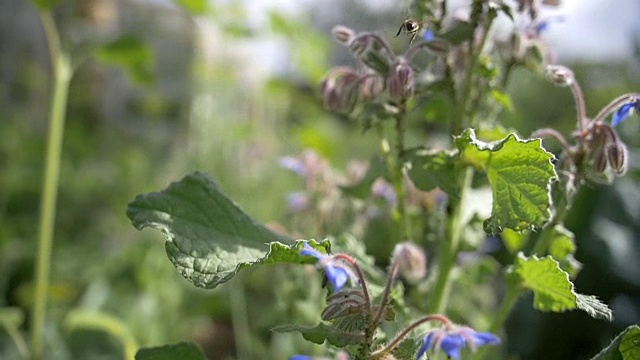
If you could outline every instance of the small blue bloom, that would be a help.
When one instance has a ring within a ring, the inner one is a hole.
[[[493,334],[485,332],[479,333],[472,329],[467,327],[461,327],[455,326],[448,328],[442,328],[429,332],[424,338],[423,343],[418,352],[416,359],[420,359],[427,350],[439,347],[446,353],[449,358],[459,359],[460,355],[460,350],[468,344],[473,350],[479,346],[494,344],[499,343],[499,339]]]
[[[300,252],[300,255],[307,256],[312,256],[318,259],[318,266],[325,271],[327,277],[336,292],[339,291],[346,284],[350,277],[350,273],[340,264],[333,260],[333,256],[323,254],[316,250],[306,243],[305,242],[304,247]]]
[[[297,212],[303,211],[308,208],[309,204],[309,199],[307,194],[303,192],[293,192],[287,195],[287,202],[291,210]]]
[[[423,40],[427,41],[427,42],[432,40],[436,37],[435,36],[432,30],[426,30],[422,36]]]
[[[614,127],[625,120],[625,119],[631,115],[636,111],[637,111],[640,106],[640,101],[638,98],[634,98],[629,102],[622,105],[613,115],[611,125]]]
[[[290,359],[287,360],[312,360],[312,358],[308,356],[302,355],[294,355],[288,358]]]

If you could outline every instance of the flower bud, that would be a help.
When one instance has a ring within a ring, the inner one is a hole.
[[[605,149],[608,160],[611,167],[617,175],[623,175],[627,172],[628,168],[628,150],[625,144],[620,141],[616,141],[607,145]]]
[[[397,265],[399,274],[409,283],[416,283],[426,276],[426,257],[422,249],[413,243],[404,242],[396,245],[393,252],[392,259],[392,263]]]
[[[348,315],[364,311],[366,304],[362,290],[344,290],[333,294],[327,297],[327,306],[322,312],[321,317],[323,320],[328,321]]]
[[[607,156],[603,148],[602,147],[598,147],[593,153],[592,157],[593,159],[593,167],[596,172],[601,173],[605,172],[607,168],[608,164],[608,161]]]
[[[388,45],[376,34],[367,32],[358,34],[352,40],[349,47],[353,55],[373,70],[381,74],[386,75],[394,57]]]
[[[573,83],[575,79],[573,74],[571,70],[564,66],[558,65],[547,65],[546,72],[547,76],[551,81],[557,85],[564,86],[568,86]]]
[[[385,88],[384,79],[380,76],[376,74],[372,73],[372,74],[364,76],[360,88],[360,94],[363,99],[374,99],[382,93]]]
[[[355,36],[355,32],[351,29],[347,27],[340,25],[336,25],[332,30],[332,34],[333,34],[335,39],[341,44],[345,46],[349,46],[349,45]]]
[[[347,67],[336,67],[331,70],[321,84],[321,92],[324,104],[327,108],[338,112],[347,113],[352,111],[357,101],[360,81],[360,75],[354,70]]]
[[[414,81],[412,68],[404,57],[398,57],[390,71],[387,80],[387,85],[390,95],[393,100],[405,100],[413,95],[414,89]]]

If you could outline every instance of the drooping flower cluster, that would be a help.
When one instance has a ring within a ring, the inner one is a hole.
[[[456,359],[460,359],[460,351],[468,345],[472,351],[480,346],[497,344],[501,341],[495,335],[485,332],[477,332],[471,328],[448,324],[427,333],[424,338],[422,344],[415,359],[419,359],[429,350],[435,350],[439,348],[446,353],[449,358]]]

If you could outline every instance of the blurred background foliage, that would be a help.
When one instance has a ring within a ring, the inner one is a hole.
[[[320,79],[332,65],[350,63],[347,52],[332,42],[328,30],[339,22],[359,30],[376,30],[390,38],[406,15],[404,11],[390,11],[358,1],[305,2],[294,11],[256,10],[252,1],[63,0],[53,8],[64,49],[71,54],[76,68],[69,94],[55,236],[49,318],[46,335],[50,359],[120,359],[127,344],[150,346],[192,339],[200,343],[210,359],[282,359],[294,353],[321,354],[322,348],[307,344],[297,335],[270,333],[271,326],[296,322],[311,323],[320,317],[314,312],[322,292],[318,277],[287,267],[253,270],[212,291],[197,290],[181,278],[164,255],[163,240],[155,231],[136,232],[125,217],[126,204],[137,194],[161,188],[195,169],[214,175],[226,193],[257,219],[298,231],[303,238],[322,238],[329,233],[297,227],[286,200],[289,192],[302,189],[301,180],[278,167],[278,158],[311,148],[328,160],[333,168],[344,173],[350,160],[367,160],[378,148],[376,137],[362,131],[356,123],[324,111],[316,89]],[[0,2],[0,324],[0,359],[18,359],[20,345],[13,340],[14,330],[26,333],[33,294],[33,269],[51,79],[47,45],[35,6],[23,0],[7,0]],[[638,119],[625,122],[620,133],[631,149],[632,171],[610,187],[592,186],[582,192],[568,222],[578,241],[577,259],[585,264],[575,283],[580,292],[597,295],[613,308],[615,320],[609,325],[581,313],[545,314],[532,310],[530,298],[522,300],[507,324],[507,352],[512,359],[588,359],[627,325],[640,322],[640,193],[639,185],[640,143]],[[518,70],[508,87],[514,110],[501,114],[505,125],[526,136],[539,127],[550,126],[568,134],[574,128],[575,114],[570,91],[550,85],[541,75]],[[583,87],[590,115],[617,95],[639,89],[638,58],[615,61],[569,63]],[[482,302],[500,295],[473,288],[473,280],[496,271],[494,265],[482,263],[468,269],[474,275],[458,287],[450,311],[469,317],[469,300]],[[417,141],[447,142],[426,120],[414,133]],[[364,233],[366,242],[384,247],[385,223]],[[391,42],[398,52],[405,50],[406,38]],[[439,111],[436,104],[423,114],[425,120]],[[377,260],[384,266],[386,251],[376,252]],[[558,144],[546,143],[553,152]]]

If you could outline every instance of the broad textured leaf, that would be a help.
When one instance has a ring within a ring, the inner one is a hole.
[[[408,174],[415,185],[421,190],[428,191],[438,187],[443,191],[451,196],[457,197],[459,193],[459,187],[456,182],[456,171],[455,164],[457,156],[453,152],[441,151],[415,150],[409,154],[407,160],[411,165],[409,169]]]
[[[272,331],[284,333],[289,332],[300,332],[306,340],[310,341],[317,344],[322,344],[326,341],[331,344],[338,347],[344,347],[348,345],[359,344],[366,340],[363,333],[353,333],[342,331],[322,323],[316,326],[303,326],[293,325],[279,326],[271,329]]]
[[[153,53],[151,49],[145,42],[138,38],[130,35],[125,35],[97,49],[95,53],[97,58],[105,63],[123,68],[131,80],[140,83],[146,84],[150,83],[154,80],[153,67]]]
[[[138,351],[135,356],[135,360],[173,360],[177,359],[186,360],[206,360],[206,358],[199,346],[190,342],[183,342],[175,344],[167,345],[156,347],[143,348]]]
[[[198,287],[212,288],[231,279],[240,269],[257,264],[278,263],[311,263],[314,259],[298,255],[303,242],[299,241],[294,242],[290,239],[273,232],[247,215],[234,203],[223,194],[216,183],[204,174],[196,172],[171,185],[163,191],[139,195],[128,205],[127,215],[137,229],[151,227],[161,231],[166,239],[165,247],[169,258],[181,275]],[[309,244],[326,252],[330,245],[327,240],[319,244],[311,240]]]
[[[206,13],[208,9],[208,4],[207,0],[174,0],[176,4],[195,15],[202,15]]]
[[[493,197],[492,217],[485,222],[485,230],[490,233],[499,233],[505,228],[510,228],[517,231],[539,228],[547,221],[550,215],[549,207],[551,203],[550,184],[557,176],[554,168],[551,162],[553,155],[542,148],[540,139],[526,140],[521,140],[513,133],[503,140],[492,143],[485,143],[476,139],[475,132],[471,129],[467,129],[462,135],[455,138],[455,143],[459,150],[462,161],[482,171],[486,172],[492,189]]]
[[[611,310],[594,296],[589,296],[576,293],[567,273],[560,268],[558,262],[551,257],[539,258],[535,256],[528,258],[519,253],[515,263],[509,272],[516,275],[515,279],[521,286],[534,292],[534,308],[543,311],[561,312],[569,310],[578,309],[586,311],[591,317],[612,320]]]
[[[640,359],[640,327],[637,325],[631,325],[623,331],[613,340],[609,346],[604,349],[598,354],[590,360],[635,360]]]

